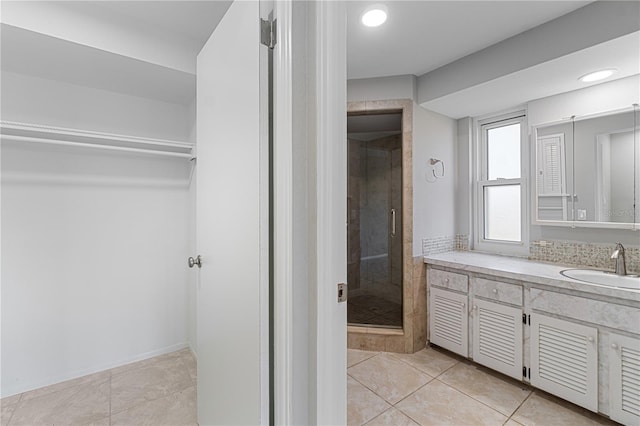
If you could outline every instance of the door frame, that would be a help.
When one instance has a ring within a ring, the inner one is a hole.
[[[275,214],[274,231],[274,347],[274,396],[275,424],[291,424],[293,419],[294,383],[309,383],[308,406],[295,408],[308,410],[309,421],[314,424],[346,424],[346,303],[337,303],[337,284],[346,282],[346,9],[344,2],[309,2],[305,11],[305,23],[308,52],[306,59],[306,94],[294,89],[292,83],[293,65],[301,66],[292,53],[293,17],[293,0],[274,2],[277,25],[277,42],[274,51],[274,210]],[[308,283],[297,283],[308,286],[308,338],[308,347],[302,348],[293,338],[294,323],[298,320],[293,313],[293,273],[294,227],[293,204],[293,144],[305,141],[293,141],[292,130],[295,125],[292,113],[294,96],[296,100],[304,99],[308,107],[305,126],[307,130],[309,178],[308,263]],[[307,353],[308,377],[293,377],[294,349],[298,353]]]
[[[347,78],[346,33],[347,27],[345,2],[317,1],[315,5],[315,28],[311,29],[315,58],[315,117],[316,191],[316,211],[315,235],[317,245],[315,275],[316,283],[317,312],[315,321],[316,339],[315,343],[316,359],[315,367],[316,391],[314,404],[316,424],[347,424],[346,407],[347,395],[346,382],[347,350],[346,303],[337,303],[337,283],[346,283],[347,197],[346,90]]]
[[[273,168],[274,190],[273,196],[274,228],[274,272],[273,295],[274,316],[273,320],[274,366],[273,384],[274,394],[273,408],[275,424],[292,424],[293,412],[293,247],[293,144],[292,129],[293,125],[292,104],[292,10],[293,6],[291,1],[275,1],[274,6],[274,18],[277,24],[276,41],[273,53],[274,138],[273,147]]]

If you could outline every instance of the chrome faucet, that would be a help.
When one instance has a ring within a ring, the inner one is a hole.
[[[622,276],[626,275],[625,252],[622,244],[618,242],[616,245],[615,249],[611,256],[611,259],[615,259],[615,273]]]

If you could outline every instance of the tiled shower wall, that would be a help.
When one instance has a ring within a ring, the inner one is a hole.
[[[615,266],[615,260],[611,258],[611,254],[614,250],[616,244],[601,244],[561,241],[538,240],[531,242],[529,259],[540,261],[602,269],[613,270]],[[625,250],[627,273],[640,273],[640,247],[626,247]]]

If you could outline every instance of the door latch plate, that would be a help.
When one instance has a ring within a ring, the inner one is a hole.
[[[338,303],[346,302],[348,298],[347,284],[345,283],[338,283],[337,288],[338,299]]]

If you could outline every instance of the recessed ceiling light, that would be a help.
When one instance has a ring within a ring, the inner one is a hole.
[[[579,80],[583,82],[592,82],[601,80],[609,77],[617,71],[616,69],[606,69],[600,70],[595,72],[589,73],[580,77]]]
[[[371,27],[376,27],[382,25],[386,21],[387,17],[387,12],[386,8],[382,5],[376,5],[367,9],[363,14],[361,18],[362,23],[366,26]]]

